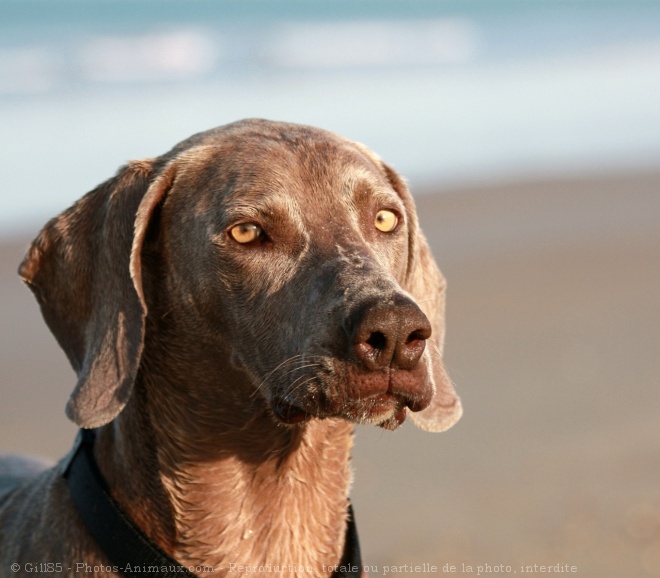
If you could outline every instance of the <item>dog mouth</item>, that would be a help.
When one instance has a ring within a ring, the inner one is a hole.
[[[274,380],[273,394],[269,399],[269,405],[277,421],[288,426],[302,425],[313,419],[340,418],[356,424],[374,425],[393,431],[405,422],[409,411],[419,412],[428,406],[435,392],[429,383],[425,364],[420,364],[411,370],[388,368],[378,371],[371,371],[352,363],[338,363],[333,366],[319,368],[305,376],[288,372]],[[305,383],[305,388],[291,386],[292,381]]]
[[[282,398],[276,398],[272,401],[271,405],[273,412],[278,420],[287,425],[299,425],[308,421],[314,416],[312,414],[296,405],[289,402]]]
[[[399,395],[390,393],[380,393],[364,399],[351,402],[342,410],[342,417],[343,417],[360,424],[373,424],[388,430],[393,430],[403,424],[407,416],[407,410],[415,406],[411,401]]]
[[[383,393],[374,395],[364,399],[347,401],[336,408],[329,407],[324,410],[319,409],[309,410],[303,408],[282,398],[273,399],[271,406],[276,418],[285,425],[293,426],[303,424],[314,418],[321,419],[333,417],[339,417],[358,424],[373,424],[388,430],[394,430],[405,422],[408,408],[415,411],[415,404],[399,395],[390,393]]]

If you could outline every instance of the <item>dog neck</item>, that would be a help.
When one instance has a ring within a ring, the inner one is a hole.
[[[247,384],[243,372],[225,367],[222,383],[186,382],[167,370],[138,381],[132,399],[117,419],[99,432],[96,458],[115,498],[144,532],[182,565],[215,566],[214,575],[237,572],[239,566],[286,566],[283,575],[330,575],[343,550],[348,494],[351,477],[349,464],[353,426],[341,419],[312,420],[301,426],[289,427],[276,423],[262,397],[246,393]]]

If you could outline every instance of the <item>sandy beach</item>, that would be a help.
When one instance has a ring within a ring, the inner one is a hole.
[[[438,575],[459,576],[567,573],[584,578],[631,578],[660,575],[660,172],[621,175],[572,177],[492,185],[465,190],[420,191],[417,202],[422,225],[449,284],[446,364],[464,402],[465,418],[446,434],[425,434],[408,424],[394,433],[360,426],[354,454],[355,481],[352,493],[365,561],[373,575]],[[74,382],[72,370],[42,320],[36,303],[15,272],[29,240],[37,233],[40,225],[1,245],[0,258],[0,450],[58,457],[67,452],[76,430],[64,415],[64,406]]]

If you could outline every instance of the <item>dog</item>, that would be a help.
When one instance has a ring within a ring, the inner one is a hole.
[[[348,499],[351,476],[349,462],[355,424],[373,424],[392,431],[409,416],[422,430],[445,431],[461,417],[461,403],[443,365],[445,282],[419,229],[414,202],[402,177],[365,146],[310,126],[250,119],[196,134],[159,158],[131,162],[46,225],[31,246],[18,272],[36,297],[45,320],[74,369],[78,379],[65,411],[86,435],[59,465],[42,471],[27,462],[5,462],[5,489],[0,498],[0,576],[69,575],[119,576],[144,571],[117,567],[116,556],[98,544],[115,531],[95,527],[116,518],[156,551],[194,575],[248,575],[323,576],[351,574],[339,566],[356,534]],[[88,512],[78,503],[96,482],[74,480],[83,467],[92,472],[106,496]]]

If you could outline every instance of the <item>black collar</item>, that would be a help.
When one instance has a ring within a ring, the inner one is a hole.
[[[93,455],[95,430],[80,430],[73,449],[63,464],[62,473],[68,484],[74,504],[86,527],[113,565],[113,571],[121,573],[128,577],[142,578],[148,576],[155,578],[196,578],[195,574],[172,559],[147,537],[128,516],[111,496]],[[334,578],[358,578],[363,573],[357,532],[352,509],[349,504],[345,547],[341,562],[333,574]]]

